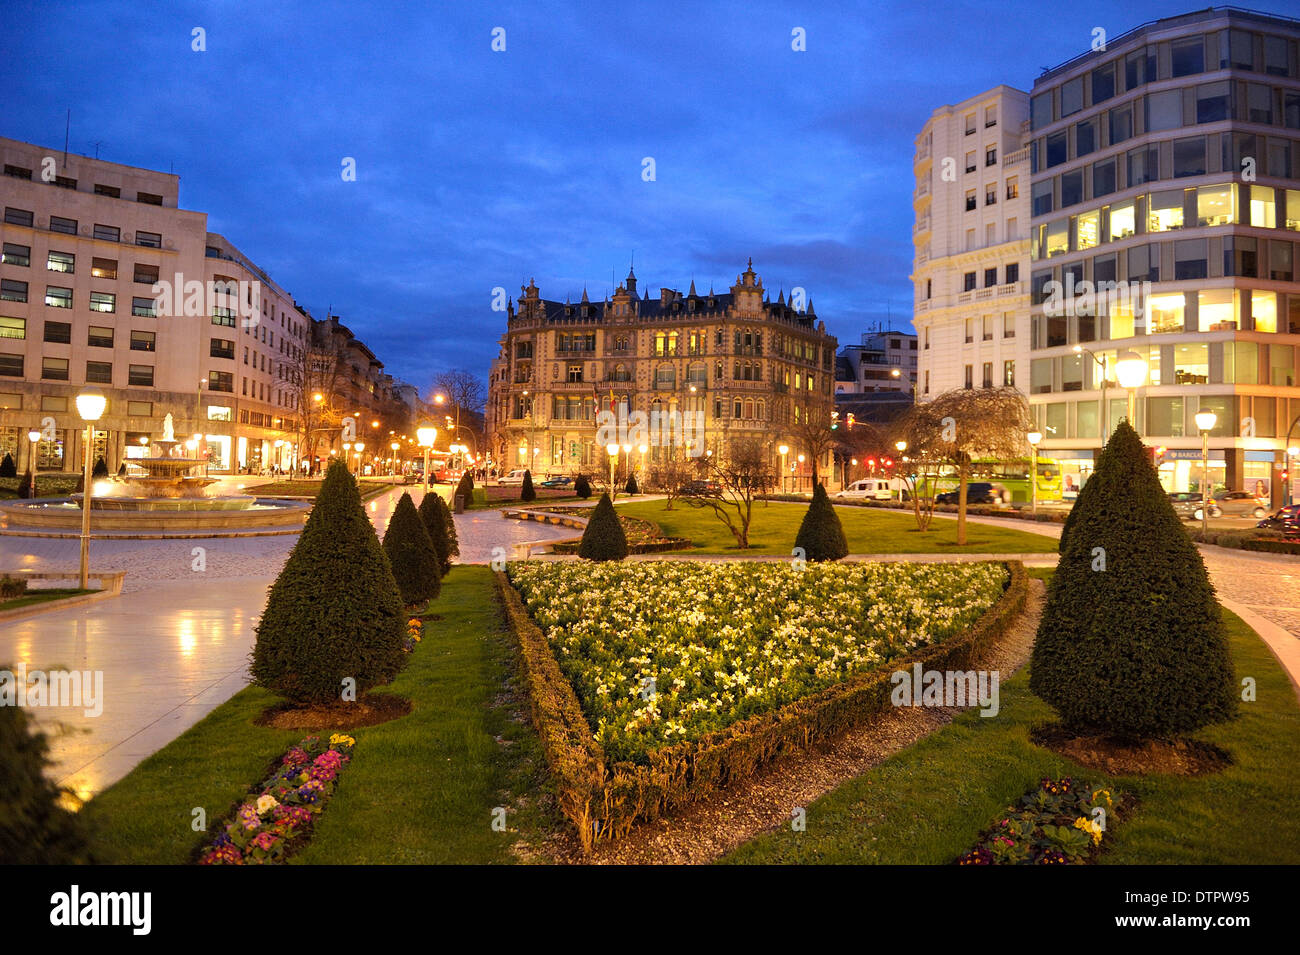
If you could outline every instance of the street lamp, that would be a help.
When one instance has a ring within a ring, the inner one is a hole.
[[[1037,447],[1043,438],[1042,432],[1032,431],[1027,434],[1027,439],[1031,449],[1031,513],[1036,515],[1037,493]]]
[[[1136,389],[1145,382],[1147,371],[1147,361],[1135,352],[1127,351],[1118,356],[1116,364],[1116,376],[1121,386],[1128,390],[1128,417],[1130,425],[1136,429]]]
[[[781,471],[782,479],[782,491],[785,492],[784,484],[787,478],[787,463],[786,459],[790,449],[787,445],[783,444],[777,447],[782,459]]]
[[[36,491],[36,482],[37,464],[36,460],[37,452],[37,445],[41,438],[41,432],[38,430],[30,430],[27,434],[29,442],[29,453],[28,464],[32,477],[31,485],[28,492],[30,497],[34,498],[37,496]]]
[[[1108,383],[1106,362],[1091,350],[1076,344],[1073,349],[1077,354],[1087,354],[1101,368],[1100,401],[1099,431],[1102,447],[1106,444],[1109,437],[1109,412],[1106,400],[1106,391]]]
[[[358,477],[360,477],[362,473],[362,469],[364,458],[363,453],[365,445],[363,441],[359,441],[354,444],[358,460],[357,473]]]
[[[1208,453],[1208,439],[1210,431],[1214,428],[1217,422],[1217,414],[1210,410],[1202,410],[1194,415],[1194,419],[1202,438],[1202,532],[1204,540],[1208,530],[1208,510],[1210,502],[1209,493]]]
[[[79,416],[86,422],[82,504],[82,526],[80,540],[80,589],[84,590],[88,589],[88,566],[91,504],[92,494],[92,473],[93,437],[94,423],[102,417],[106,406],[106,399],[101,393],[85,392],[76,396],[75,401]]]
[[[801,453],[796,457],[799,464],[799,472],[796,479],[795,491],[798,492],[800,485],[801,487],[802,473],[802,466],[805,461],[805,455]]]
[[[437,435],[437,429],[427,425],[416,429],[418,443],[423,450],[423,492],[426,496],[429,491],[429,453]]]
[[[349,464],[350,454],[352,447],[352,442],[343,442],[343,448],[345,453],[343,456],[343,461],[345,468],[350,470]]]
[[[641,467],[640,469],[643,483],[646,479],[646,455],[648,451],[648,445],[645,443],[641,443],[638,448],[638,450],[641,456]]]
[[[609,457],[610,465],[609,490],[611,501],[614,499],[615,494],[614,485],[616,461],[621,447],[616,443],[611,443],[606,446],[606,450]]]
[[[400,448],[400,442],[394,441],[390,444],[390,449],[392,453],[390,460],[390,476],[395,476],[396,474],[397,453]]]

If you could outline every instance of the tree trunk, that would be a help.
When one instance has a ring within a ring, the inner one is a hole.
[[[959,466],[959,493],[958,502],[957,545],[962,546],[966,544],[967,491],[969,472],[969,464],[964,455]]]

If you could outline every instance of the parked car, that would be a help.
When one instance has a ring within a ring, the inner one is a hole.
[[[721,492],[721,487],[719,483],[711,480],[692,480],[683,485],[679,493],[688,496],[707,496],[716,495]]]
[[[987,482],[972,482],[967,485],[967,504],[999,504],[1005,502],[1010,503],[1010,492],[1000,485]],[[939,504],[947,504],[954,505],[958,503],[959,495],[959,490],[956,489],[936,495],[935,502]]]
[[[517,469],[512,471],[500,478],[498,483],[501,485],[522,485],[528,469]]]
[[[1291,504],[1283,507],[1273,514],[1259,521],[1256,526],[1260,528],[1283,531],[1290,533],[1300,533],[1300,504]]]
[[[838,499],[847,499],[889,500],[899,498],[906,493],[901,479],[889,479],[869,478],[853,482],[834,495]]]
[[[1214,517],[1216,508],[1222,515],[1237,516],[1252,516],[1257,519],[1262,519],[1267,516],[1267,510],[1263,503],[1250,492],[1246,491],[1230,491],[1212,498],[1210,516]]]
[[[539,486],[544,488],[563,489],[572,487],[574,482],[573,478],[566,476],[559,476],[540,482]]]

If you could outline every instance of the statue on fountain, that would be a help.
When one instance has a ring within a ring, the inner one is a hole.
[[[174,442],[174,432],[173,417],[170,412],[164,417],[163,424],[163,429],[162,442]]]

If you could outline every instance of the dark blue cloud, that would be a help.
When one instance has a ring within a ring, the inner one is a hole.
[[[1195,7],[1185,2],[1050,4],[1029,0],[1003,2],[823,4],[657,2],[635,4],[449,3],[180,3],[5,0],[0,35],[0,75],[6,95],[1,135],[61,147],[66,109],[71,106],[73,150],[178,173],[183,206],[209,212],[210,229],[226,235],[318,315],[332,305],[394,372],[423,386],[440,369],[465,365],[486,374],[504,318],[490,309],[492,290],[535,279],[546,297],[602,296],[625,275],[634,249],[642,287],[729,286],[749,255],[771,290],[804,286],[833,334],[852,342],[869,322],[910,319],[911,160],[914,137],[934,109],[1002,82],[1027,90],[1040,70],[1085,50],[1096,25],[1116,35],[1142,22]],[[340,179],[343,157],[356,158],[358,181]],[[793,28],[806,30],[807,53],[790,50]],[[192,28],[206,30],[207,52],[191,51]],[[489,48],[494,27],[506,30],[506,53]],[[1258,0],[1251,5],[1285,14],[1289,2]],[[656,181],[642,181],[644,158],[656,161]]]

